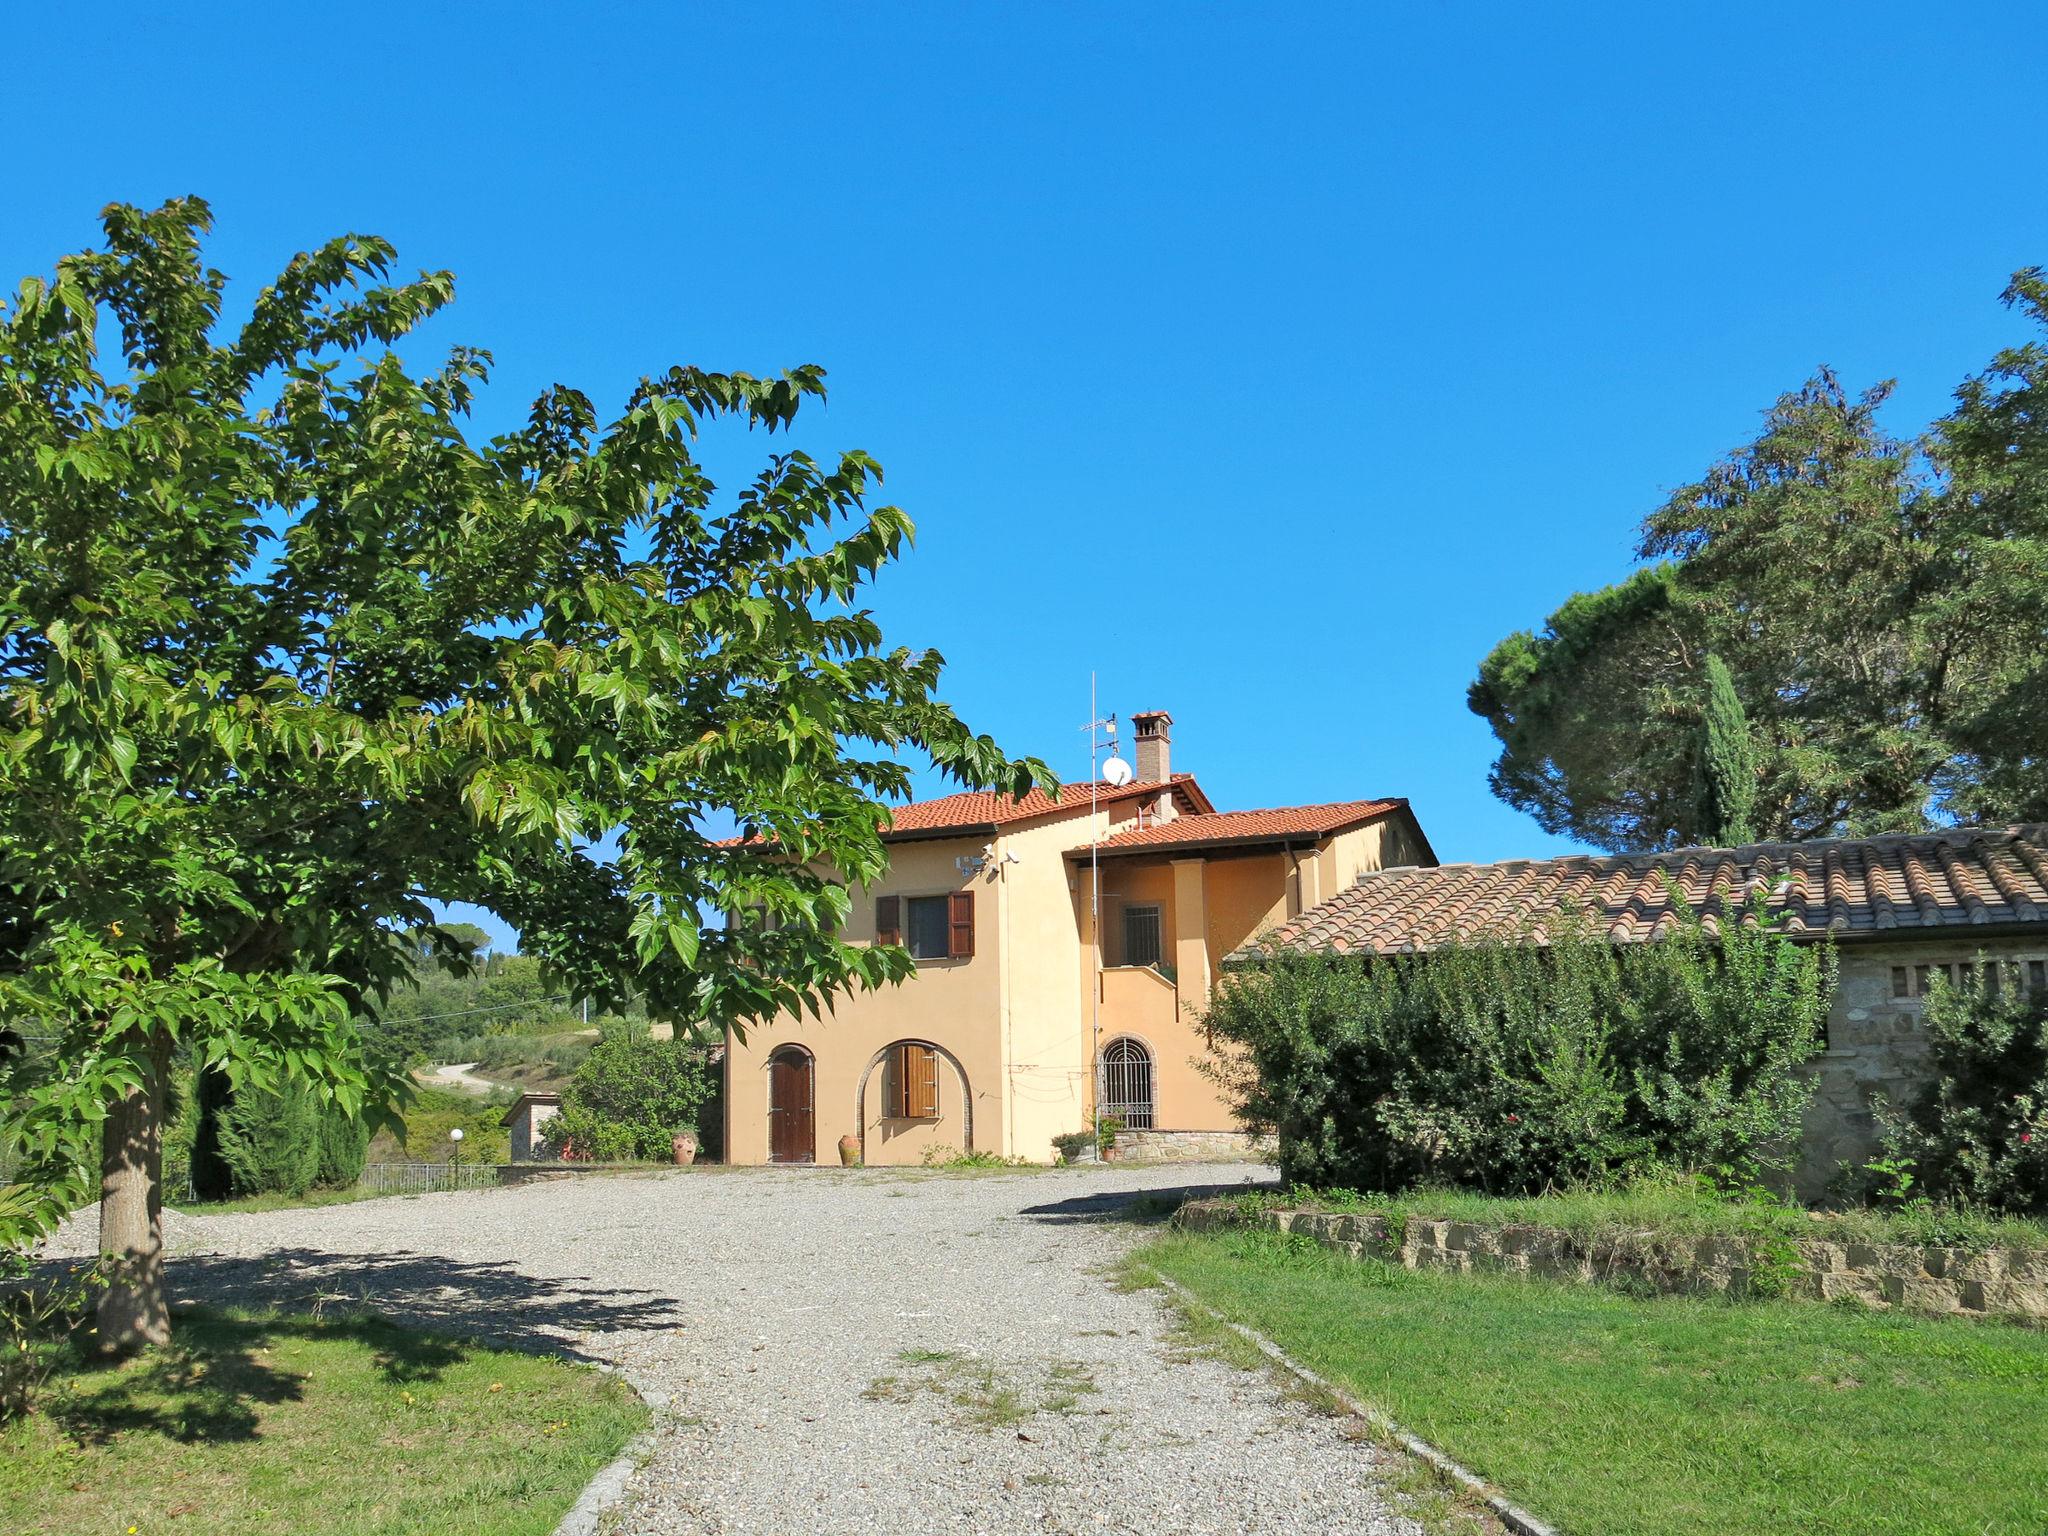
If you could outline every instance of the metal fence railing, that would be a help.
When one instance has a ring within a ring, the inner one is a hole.
[[[497,1166],[487,1163],[408,1163],[404,1164],[369,1164],[364,1167],[358,1187],[381,1194],[417,1194],[492,1187],[498,1183]]]

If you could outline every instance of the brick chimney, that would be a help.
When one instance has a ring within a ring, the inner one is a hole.
[[[1138,782],[1165,783],[1170,777],[1170,725],[1173,717],[1167,712],[1162,710],[1135,713],[1131,717],[1135,743],[1135,771]]]

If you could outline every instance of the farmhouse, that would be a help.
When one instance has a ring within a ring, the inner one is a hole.
[[[1901,1098],[1922,1082],[1925,1045],[1920,1013],[1936,976],[1959,983],[1986,961],[2017,963],[2028,985],[2048,987],[2048,826],[2026,825],[1605,857],[1594,856],[1365,870],[1341,893],[1276,926],[1267,941],[1296,950],[1366,957],[1395,956],[1477,938],[1543,943],[1546,926],[1588,919],[1614,943],[1652,942],[1672,928],[1682,909],[1698,914],[1711,929],[1762,891],[1767,908],[1794,937],[1837,941],[1841,973],[1795,1177],[1801,1196],[1818,1197],[1841,1163],[1859,1165],[1879,1151],[1871,1098],[1880,1091]],[[1260,951],[1249,945],[1232,958],[1249,961]]]
[[[1053,796],[961,793],[900,808],[888,833],[890,872],[878,887],[853,890],[849,940],[903,944],[917,961],[917,974],[903,985],[834,1000],[822,1020],[786,1015],[727,1039],[726,1156],[734,1163],[807,1163],[848,1154],[871,1164],[916,1164],[939,1147],[1050,1160],[1055,1136],[1089,1127],[1097,1104],[1126,1127],[1120,1151],[1145,1157],[1226,1151],[1243,1143],[1218,1088],[1199,1070],[1209,1051],[1198,1019],[1221,958],[1264,930],[1299,915],[1382,865],[1435,862],[1406,800],[1374,798],[1270,810],[1219,812],[1192,775],[1172,771],[1169,713],[1135,715],[1135,776],[1127,784],[1070,784]]]

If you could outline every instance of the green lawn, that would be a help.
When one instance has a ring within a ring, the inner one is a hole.
[[[1154,1267],[1460,1460],[1570,1536],[1637,1536],[1889,1533],[2038,1536],[2048,1525],[2048,1333],[2002,1324],[1908,1317],[1805,1303],[1741,1303],[1682,1297],[1638,1299],[1608,1289],[1494,1276],[1456,1276],[1346,1260],[1303,1240],[1245,1231],[1214,1236],[1167,1236],[1138,1251],[1132,1268]]]
[[[115,1366],[75,1365],[51,1382],[32,1417],[0,1429],[0,1536],[162,1536],[276,1536],[280,1532],[318,1532],[325,1536],[546,1536],[595,1472],[616,1456],[647,1419],[646,1409],[621,1381],[556,1359],[499,1351],[399,1328],[374,1318],[234,1312],[181,1315],[173,1347]]]

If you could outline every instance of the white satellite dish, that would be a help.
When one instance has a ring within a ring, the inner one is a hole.
[[[1101,770],[1103,780],[1114,787],[1121,787],[1131,782],[1134,776],[1134,770],[1128,762],[1117,756],[1111,756],[1102,763]]]

